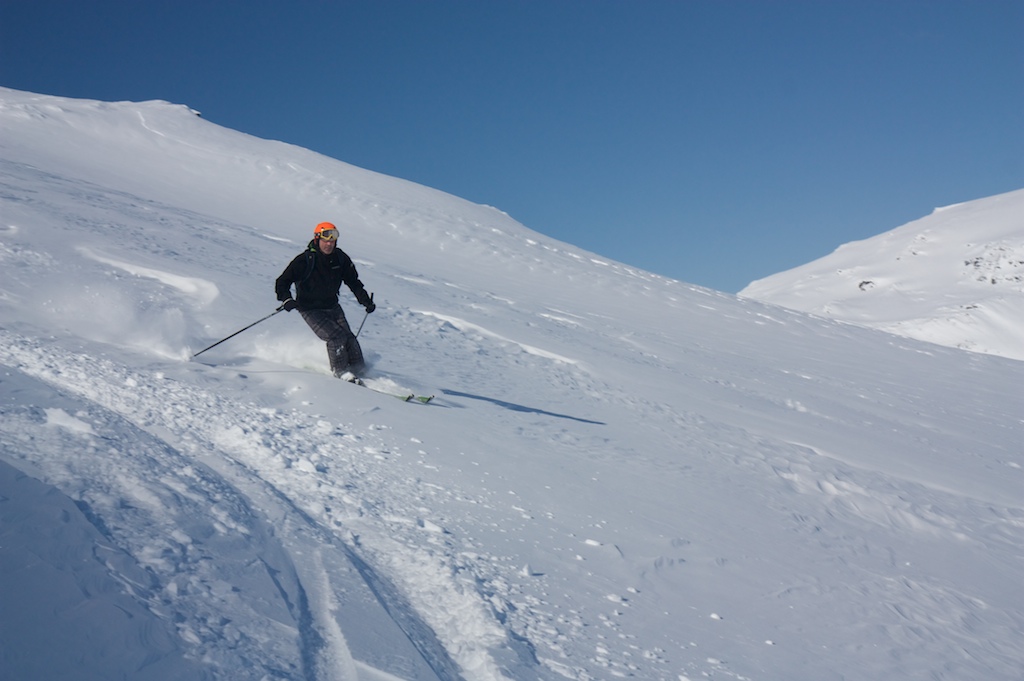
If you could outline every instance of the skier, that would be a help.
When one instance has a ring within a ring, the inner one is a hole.
[[[313,237],[305,251],[294,258],[276,280],[275,288],[277,299],[283,303],[282,308],[287,311],[297,309],[313,332],[326,343],[331,369],[335,376],[347,380],[355,381],[365,368],[361,348],[347,321],[339,301],[340,286],[344,282],[369,315],[376,307],[361,281],[350,257],[337,246],[338,231],[334,223],[322,222],[315,227]],[[290,291],[293,283],[296,291],[294,299]]]

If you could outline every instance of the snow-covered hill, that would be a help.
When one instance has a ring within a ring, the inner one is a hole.
[[[830,255],[800,267],[753,282],[738,295],[947,346],[1024,360],[1024,189],[1008,193],[937,209],[931,215],[869,239],[843,245]]]
[[[160,102],[102,104],[0,90],[0,674],[5,679],[577,680],[608,679],[1020,679],[1024,671],[1024,461],[1020,362],[939,347],[711,291],[633,269],[536,234],[499,211],[294,148],[220,128],[183,107]],[[295,314],[280,313],[190,362],[191,353],[274,311],[273,280],[322,219],[343,225],[342,241],[379,305],[360,335],[378,385],[436,394],[432,405],[410,404],[331,378],[323,348]]]

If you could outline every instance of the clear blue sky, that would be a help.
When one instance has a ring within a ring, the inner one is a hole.
[[[731,293],[758,278],[822,257],[840,244],[886,231],[945,205],[1024,187],[1024,0],[994,0],[716,0],[379,0],[356,2],[241,0],[0,0],[0,85],[46,94],[108,100],[164,99],[199,109],[207,120],[259,136],[298,144],[344,161],[498,207],[532,229],[644,269]]]

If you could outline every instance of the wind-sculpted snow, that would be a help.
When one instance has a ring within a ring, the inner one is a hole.
[[[215,300],[219,294],[217,286],[213,283],[204,279],[185,277],[162,271],[141,267],[131,263],[114,260],[94,253],[87,248],[83,247],[78,250],[84,256],[105,264],[115,267],[135,276],[154,279],[186,294],[193,297],[199,306],[206,306]]]
[[[227,131],[171,104],[85,102],[0,91],[0,678],[442,681],[650,679],[919,679],[1019,681],[1024,670],[1024,506],[1023,363],[922,343],[656,277],[538,235],[499,211],[283,145]],[[379,309],[367,318],[347,296],[342,301],[370,360],[373,385],[436,396],[429,405],[408,403],[332,378],[323,346],[295,314],[280,313],[190,362],[191,354],[275,310],[273,280],[323,219],[335,221]],[[985,255],[974,275],[992,277],[996,261]]]
[[[529,345],[515,342],[505,338],[480,326],[470,323],[464,320],[433,312],[425,311],[414,311],[415,313],[438,319],[451,325],[461,331],[496,339],[502,342],[512,343],[528,353],[567,364],[577,364],[576,360],[549,352]]]

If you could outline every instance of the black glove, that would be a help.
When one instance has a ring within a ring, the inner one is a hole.
[[[279,309],[286,311],[291,311],[297,308],[298,304],[294,299],[289,298],[283,302]]]
[[[376,309],[376,305],[373,301],[373,294],[371,293],[368,299],[364,304],[364,308],[366,309],[367,314],[372,313]]]

